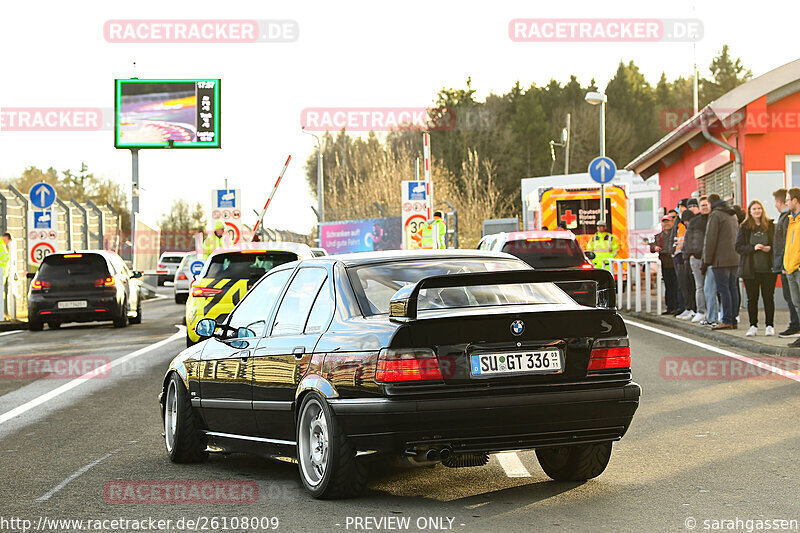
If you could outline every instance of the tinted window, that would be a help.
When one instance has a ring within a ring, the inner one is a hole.
[[[66,254],[64,255],[50,255],[45,258],[39,270],[38,279],[49,280],[62,280],[68,277],[81,276],[96,278],[103,278],[109,276],[108,266],[104,258],[96,254]]]
[[[530,269],[526,264],[516,260],[488,259],[453,259],[449,260],[403,261],[358,267],[352,270],[351,279],[365,314],[370,315],[388,313],[390,298],[401,288],[407,285],[416,283],[423,278],[432,276],[474,272],[488,272]]]
[[[510,241],[505,244],[501,251],[516,256],[535,268],[565,268],[579,266],[586,262],[583,253],[576,240],[569,239],[534,238],[530,239]]]
[[[272,331],[272,335],[299,334],[303,332],[311,307],[327,275],[326,270],[319,268],[305,268],[300,270],[290,284],[278,310]]]
[[[319,292],[311,310],[305,329],[305,334],[317,334],[323,332],[328,325],[332,316],[334,305],[330,292],[330,278],[326,280]]]
[[[176,264],[180,263],[183,257],[181,256],[162,256],[161,261],[159,262],[171,264]]]
[[[290,252],[268,251],[261,251],[253,253],[248,251],[226,253],[217,255],[212,258],[205,277],[219,279],[223,278],[240,279],[247,279],[264,276],[263,274],[280,265],[294,261],[298,259],[297,255]]]
[[[235,328],[243,327],[251,330],[258,338],[265,334],[266,321],[275,302],[290,275],[293,270],[289,269],[269,275],[250,291],[232,314],[228,325]]]

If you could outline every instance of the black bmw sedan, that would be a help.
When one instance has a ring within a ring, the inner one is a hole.
[[[504,253],[464,250],[384,252],[322,257],[279,266],[263,277],[221,324],[205,318],[195,327],[203,342],[183,351],[169,365],[160,397],[167,453],[174,462],[203,461],[209,452],[248,452],[297,462],[304,487],[316,498],[353,497],[366,487],[367,462],[400,455],[419,465],[440,463],[451,468],[483,466],[492,452],[535,449],[543,470],[555,480],[585,480],[602,474],[608,463],[613,443],[626,433],[638,404],[641,389],[632,379],[627,331],[614,306],[613,279],[602,270],[536,271],[520,260]],[[593,282],[603,307],[579,305],[553,282]]]

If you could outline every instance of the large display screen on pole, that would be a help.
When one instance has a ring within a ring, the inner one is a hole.
[[[115,148],[220,148],[220,79],[117,79],[115,85]]]

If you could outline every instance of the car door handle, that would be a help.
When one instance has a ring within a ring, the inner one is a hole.
[[[295,358],[296,359],[300,359],[304,356],[305,352],[305,347],[303,346],[298,346],[293,349],[293,354]]]

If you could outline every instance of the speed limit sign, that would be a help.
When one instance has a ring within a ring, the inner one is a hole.
[[[35,264],[41,264],[45,257],[50,254],[55,252],[55,249],[53,245],[47,242],[40,242],[35,245],[31,248],[30,257],[31,261]]]

